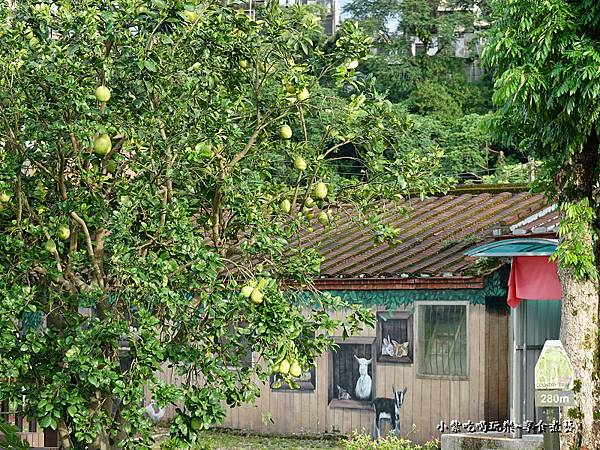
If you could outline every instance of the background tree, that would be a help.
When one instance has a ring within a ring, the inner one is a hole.
[[[313,365],[314,357],[331,345],[334,331],[346,333],[374,320],[369,312],[324,294],[302,295],[319,269],[320,257],[312,250],[288,245],[300,228],[335,219],[327,210],[336,202],[354,201],[366,207],[374,196],[407,194],[414,189],[430,190],[436,178],[422,176],[440,160],[435,154],[415,160],[385,158],[384,151],[394,145],[400,123],[389,102],[355,77],[355,62],[368,54],[370,41],[353,23],[344,24],[333,45],[325,45],[317,15],[302,9],[283,10],[269,2],[254,20],[218,1],[185,3],[173,0],[103,2],[98,0],[44,2],[25,0],[0,7],[0,202],[0,398],[25,399],[25,412],[42,426],[58,430],[63,448],[149,448],[151,426],[141,401],[146,387],[159,405],[178,405],[170,431],[181,449],[194,442],[198,430],[219,422],[225,416],[224,402],[231,406],[251,401],[270,372],[278,370],[288,377]],[[352,142],[364,165],[364,178],[379,180],[368,187],[362,178],[340,178],[331,167],[331,154]],[[347,92],[343,107],[323,108],[327,93],[317,85],[324,78]],[[171,363],[183,384],[160,383],[156,375]],[[247,343],[260,357],[260,363],[248,368],[243,362]],[[328,309],[352,308],[343,322],[328,318]],[[309,132],[307,122],[322,124]],[[378,227],[384,238],[394,235]]]
[[[527,159],[518,146],[499,141],[488,129],[488,113],[493,110],[491,77],[486,73],[478,80],[469,78],[469,66],[479,57],[476,44],[480,45],[490,18],[488,1],[468,2],[456,1],[400,0],[392,2],[382,2],[367,0],[353,0],[344,10],[373,36],[376,52],[361,62],[357,70],[360,75],[374,80],[378,90],[387,92],[388,99],[397,105],[395,109],[400,117],[410,114],[411,130],[399,137],[399,145],[405,150],[409,148],[418,152],[426,148],[431,152],[431,144],[445,153],[440,169],[464,182],[512,182],[528,180]],[[470,57],[455,57],[455,47],[466,35]],[[423,42],[423,51],[413,55],[412,42]]]
[[[599,328],[600,295],[598,281],[600,262],[600,179],[598,123],[600,112],[600,74],[598,68],[600,41],[597,31],[600,25],[600,3],[590,0],[573,1],[557,0],[546,1],[494,0],[496,26],[483,56],[496,73],[494,100],[500,107],[497,116],[497,128],[505,139],[522,145],[543,161],[542,187],[558,202],[561,211],[560,244],[558,249],[559,273],[563,289],[561,339],[574,366],[576,407],[563,412],[577,424],[576,432],[561,435],[561,449],[600,449],[600,351]]]

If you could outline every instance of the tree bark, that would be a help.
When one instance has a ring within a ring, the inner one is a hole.
[[[598,393],[598,376],[600,368],[598,366],[598,313],[600,305],[597,282],[589,280],[577,280],[568,269],[560,269],[559,274],[563,290],[560,338],[565,348],[573,366],[575,379],[575,398],[576,408],[564,407],[562,413],[562,420],[571,420],[576,428],[571,432],[563,432],[561,436],[561,449],[569,450],[585,448],[589,450],[600,450],[600,420],[594,420],[594,412],[600,411],[600,399]]]
[[[58,433],[62,448],[62,449],[67,450],[73,449],[72,441],[71,441],[67,425],[63,420],[60,420],[58,424]]]
[[[572,420],[575,426],[573,432],[562,432],[560,449],[569,450],[600,450],[600,289],[598,278],[594,279],[578,279],[568,265],[562,264],[559,273],[563,291],[560,338],[573,365],[575,382],[575,407],[562,409],[562,420]],[[592,223],[587,224],[584,236],[579,244],[592,247],[595,256],[596,274],[600,274],[600,240],[594,231],[600,229],[600,207],[596,200],[599,179],[600,163],[600,140],[596,129],[592,128],[587,140],[582,149],[576,153],[557,175],[555,182],[560,203],[567,202],[576,202],[587,199],[596,212],[596,217]],[[569,239],[568,235],[560,239]]]

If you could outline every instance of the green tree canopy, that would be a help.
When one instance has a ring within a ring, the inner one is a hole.
[[[24,0],[0,8],[0,260],[0,398],[26,398],[26,412],[44,427],[58,428],[63,448],[149,448],[151,423],[144,413],[144,388],[159,405],[178,405],[171,431],[181,449],[194,442],[197,430],[222,420],[225,406],[252,401],[269,372],[284,359],[308,370],[317,355],[333,344],[331,336],[373,322],[370,313],[354,306],[344,322],[330,319],[327,310],[350,306],[328,295],[296,295],[299,290],[311,290],[311,280],[319,271],[320,258],[313,249],[288,245],[301,227],[320,226],[308,219],[336,202],[357,201],[365,206],[381,195],[408,194],[413,188],[430,190],[436,179],[421,176],[419,185],[406,185],[418,172],[414,167],[398,182],[406,168],[400,158],[389,169],[382,166],[384,150],[395,141],[401,123],[389,103],[368,84],[357,82],[354,63],[369,54],[371,39],[350,22],[341,27],[333,46],[325,44],[318,16],[303,8],[282,9],[269,2],[254,20],[219,1],[185,3],[173,0],[103,2],[96,0],[43,2]],[[328,154],[349,143],[358,147],[368,175],[378,176],[381,182],[370,189],[356,180],[338,179],[329,166]],[[351,91],[340,108],[328,101],[318,82],[324,78]],[[182,384],[160,382],[157,375],[170,363]],[[309,200],[318,182],[326,183],[326,191],[310,207]],[[248,345],[260,359],[257,365],[244,364]],[[422,171],[437,161],[434,155],[421,161]],[[322,124],[309,133],[307,122]]]
[[[600,153],[598,131],[600,107],[600,39],[598,33],[600,22],[600,4],[592,0],[550,0],[541,2],[530,0],[494,0],[496,26],[484,53],[484,58],[496,74],[494,99],[499,106],[496,123],[497,129],[506,140],[527,149],[543,161],[542,185],[559,204],[562,214],[558,255],[563,293],[561,336],[575,369],[577,407],[567,411],[577,422],[576,433],[567,433],[562,438],[561,449],[600,449],[600,383],[597,375],[600,371],[600,349],[598,337],[600,307],[598,281],[600,258],[600,195]]]

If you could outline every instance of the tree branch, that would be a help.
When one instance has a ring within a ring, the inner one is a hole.
[[[214,244],[217,248],[221,246],[220,238],[221,228],[221,214],[222,196],[221,189],[225,174],[226,168],[222,157],[219,153],[218,158],[219,168],[219,172],[216,185],[211,215],[212,224],[212,235]],[[253,140],[251,137],[248,148],[252,145]],[[255,139],[259,132],[255,132],[256,136],[253,135]]]
[[[23,204],[22,191],[21,172],[19,167],[18,171],[15,189],[15,193],[17,202],[16,221],[17,228],[20,235],[22,238],[22,230],[21,228],[22,220]]]
[[[227,167],[232,168],[236,166],[247,154],[251,148],[254,144],[258,136],[264,127],[264,125],[257,124],[257,126],[253,133],[245,145],[242,151],[237,154],[230,162]]]
[[[75,211],[71,211],[71,216],[82,228],[84,234],[88,255],[90,259],[98,284],[104,289],[104,281],[102,273],[96,259],[94,249],[89,231],[86,223]]]

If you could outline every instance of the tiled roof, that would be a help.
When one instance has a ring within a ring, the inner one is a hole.
[[[453,277],[463,275],[476,264],[476,260],[465,256],[464,251],[471,247],[493,241],[495,236],[513,234],[511,227],[517,225],[518,235],[536,233],[553,231],[558,221],[558,216],[542,194],[531,195],[525,192],[497,192],[493,193],[462,193],[386,205],[381,216],[382,222],[399,229],[399,243],[393,247],[385,243],[375,244],[373,232],[357,216],[356,210],[341,206],[335,211],[332,225],[325,227],[315,224],[303,234],[297,245],[316,248],[325,259],[321,267],[321,278],[374,278]]]

